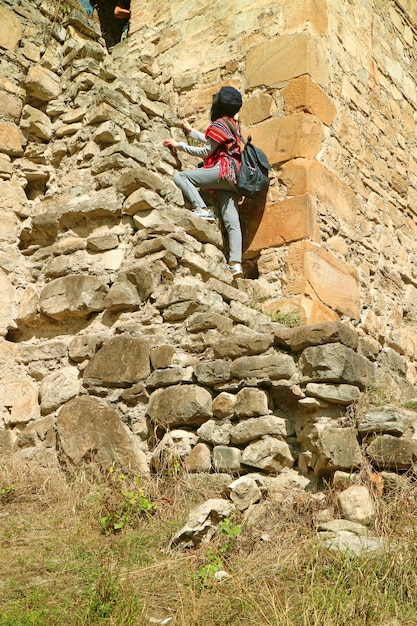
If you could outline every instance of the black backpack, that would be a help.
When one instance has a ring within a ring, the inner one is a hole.
[[[261,198],[265,196],[268,190],[270,182],[268,175],[271,166],[265,153],[260,149],[253,145],[250,135],[245,143],[239,132],[238,136],[240,140],[244,142],[244,148],[242,152],[242,158],[240,171],[237,177],[237,181],[236,186],[238,191],[241,195],[251,199]],[[233,127],[225,120],[229,128],[236,134]]]

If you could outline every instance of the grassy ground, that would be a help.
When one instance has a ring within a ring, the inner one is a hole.
[[[131,626],[162,623],[169,618],[172,626],[413,626],[417,623],[417,491],[411,487],[381,504],[377,527],[378,533],[399,542],[395,549],[376,557],[357,558],[329,553],[318,546],[314,531],[315,503],[307,496],[288,499],[280,504],[265,502],[257,506],[258,517],[247,521],[235,516],[211,544],[187,551],[169,551],[170,537],[185,521],[190,510],[208,498],[222,495],[218,480],[183,475],[160,477],[141,483],[117,469],[99,477],[85,474],[69,477],[58,471],[46,470],[3,460],[0,471],[0,626],[87,626],[104,625]],[[218,582],[212,574],[220,567],[229,573],[229,579]],[[329,491],[326,507],[333,498]]]

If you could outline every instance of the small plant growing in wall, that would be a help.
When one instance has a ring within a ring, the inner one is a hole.
[[[277,311],[273,314],[271,316],[272,321],[279,323],[287,327],[291,328],[295,327],[300,326],[301,322],[298,314],[296,310],[289,311],[285,313],[281,312],[278,308]]]

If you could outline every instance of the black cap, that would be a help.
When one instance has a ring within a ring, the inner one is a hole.
[[[220,106],[223,111],[227,113],[231,116],[234,116],[240,109],[242,105],[242,97],[239,91],[233,87],[229,86],[225,86],[220,89],[218,96],[218,101]]]

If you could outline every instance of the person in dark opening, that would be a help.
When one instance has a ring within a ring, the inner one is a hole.
[[[105,41],[108,50],[127,36],[129,27],[130,13],[130,0],[94,0],[93,5],[98,14],[102,35]]]

